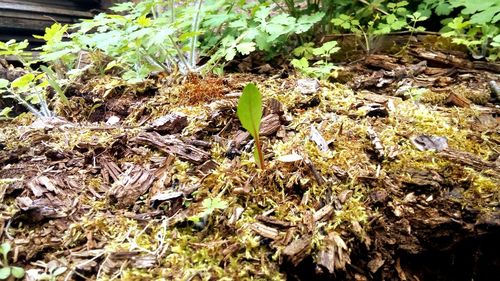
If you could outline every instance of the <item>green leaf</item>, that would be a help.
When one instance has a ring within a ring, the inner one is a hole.
[[[255,49],[255,43],[253,42],[244,42],[237,45],[236,46],[237,51],[243,55],[247,55],[254,51]]]
[[[7,279],[10,276],[11,272],[11,268],[9,267],[4,267],[0,269],[0,279],[3,280]]]
[[[16,88],[23,88],[29,86],[30,83],[35,79],[35,75],[31,73],[28,73],[18,78],[11,83],[11,87]]]
[[[237,114],[242,125],[252,136],[256,141],[259,137],[260,124],[262,116],[262,98],[260,92],[254,83],[249,83],[244,89],[242,94],[239,100],[237,108]]]
[[[14,277],[19,279],[23,277],[24,277],[25,273],[25,270],[23,268],[15,266],[12,266],[11,269],[11,273],[13,277],[14,275]]]
[[[242,125],[250,134],[254,138],[255,144],[254,155],[259,156],[254,159],[260,168],[264,170],[264,160],[260,142],[259,134],[260,124],[263,112],[262,111],[262,97],[258,89],[255,84],[249,83],[244,89],[242,94],[239,100],[237,108],[237,114]]]
[[[207,198],[202,202],[202,206],[207,210],[210,210],[210,213],[214,211],[216,209],[224,209],[228,207],[228,205],[226,201],[220,199],[220,198],[217,197],[212,199],[211,198]]]
[[[8,117],[9,113],[12,111],[12,107],[6,107],[1,110],[0,111],[0,117]]]
[[[438,16],[447,15],[448,15],[453,11],[453,7],[449,4],[445,2],[441,2],[436,6],[435,11]]]
[[[230,61],[231,60],[235,57],[236,53],[236,49],[234,48],[229,48],[226,50],[225,59],[226,61]]]
[[[6,255],[10,252],[11,248],[11,245],[8,243],[3,243],[0,247],[0,253],[4,255]]]
[[[8,80],[4,79],[0,79],[0,89],[2,89],[7,88],[10,82]]]

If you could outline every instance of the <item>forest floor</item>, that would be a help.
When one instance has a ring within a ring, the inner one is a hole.
[[[142,83],[130,85],[111,75],[96,75],[91,68],[68,91],[70,106],[54,105],[60,118],[41,121],[26,113],[10,121],[0,121],[0,205],[1,235],[13,242],[12,264],[26,268],[28,281],[45,272],[63,280],[157,280],[411,280],[489,280],[500,275],[500,162],[499,105],[500,65],[470,60],[460,52],[433,51],[422,47],[410,49],[405,56],[371,55],[344,65],[331,83],[301,78],[258,61],[240,61],[239,68],[253,73],[227,74],[222,77],[201,77],[174,78],[158,74]],[[255,83],[262,92],[265,110],[261,127],[266,166],[260,171],[253,160],[251,137],[241,127],[235,112],[240,91],[249,82]]]

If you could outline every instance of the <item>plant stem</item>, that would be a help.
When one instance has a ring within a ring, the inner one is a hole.
[[[201,11],[202,4],[203,2],[202,0],[198,0],[196,8],[196,12],[195,16],[193,20],[192,31],[193,32],[195,33],[194,37],[191,37],[191,47],[189,60],[190,66],[192,69],[196,64],[196,45],[198,37],[197,33],[199,28],[199,19]]]
[[[255,144],[259,158],[260,165],[259,165],[262,170],[263,170],[265,166],[264,163],[264,159],[262,151],[262,147],[261,145],[260,138],[258,135],[255,139]]]

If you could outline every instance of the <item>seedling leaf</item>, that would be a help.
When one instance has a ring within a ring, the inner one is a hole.
[[[9,267],[4,267],[0,269],[0,280],[4,280],[8,278],[9,277],[11,272],[11,268]]]
[[[264,167],[264,160],[259,136],[260,124],[262,116],[262,97],[258,89],[255,84],[249,83],[244,89],[242,94],[239,100],[237,108],[237,114],[242,125],[250,134],[254,139],[255,143],[254,150],[254,156],[256,161],[261,169],[265,168]]]
[[[19,279],[23,277],[24,277],[25,273],[24,269],[20,267],[14,266],[11,267],[11,273],[13,277],[14,275],[14,277]]]
[[[253,83],[249,83],[244,89],[239,101],[237,108],[237,114],[242,125],[244,129],[248,131],[254,139],[258,138],[259,129],[262,116],[262,98],[260,93],[257,87]]]

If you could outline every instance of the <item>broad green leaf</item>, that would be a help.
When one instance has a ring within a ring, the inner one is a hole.
[[[4,255],[5,255],[10,252],[11,248],[11,245],[8,243],[3,243],[0,247],[0,253]]]
[[[11,272],[11,268],[9,267],[4,267],[0,269],[0,280],[4,280],[8,278],[10,276]]]
[[[14,277],[19,279],[23,277],[24,277],[25,273],[25,270],[23,268],[15,266],[12,266],[11,269],[11,273],[13,277],[14,275]]]
[[[18,78],[11,83],[11,87],[16,88],[23,88],[29,86],[30,83],[35,79],[35,75],[31,73],[28,73]]]
[[[262,98],[260,92],[254,83],[249,83],[244,89],[242,94],[239,100],[237,108],[237,114],[242,125],[252,136],[255,140],[259,138],[259,132],[260,124],[262,116]]]
[[[447,15],[448,15],[453,11],[453,7],[449,4],[445,2],[441,2],[436,6],[435,11],[438,16]]]
[[[236,46],[237,51],[243,55],[247,55],[254,51],[255,49],[255,43],[253,42],[244,42],[237,45]]]

